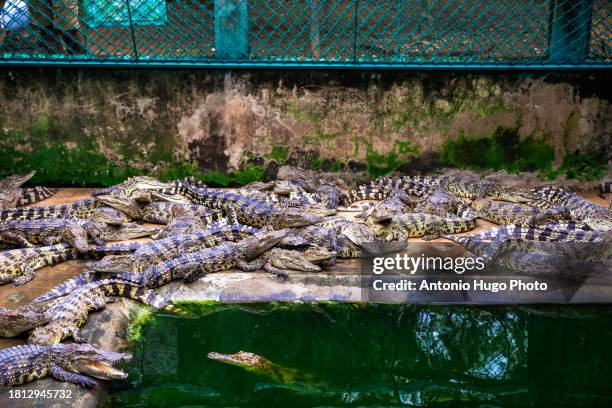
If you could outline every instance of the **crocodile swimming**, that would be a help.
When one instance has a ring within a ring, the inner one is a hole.
[[[14,286],[20,286],[30,281],[35,275],[35,271],[43,267],[56,265],[63,262],[80,258],[101,258],[106,255],[113,254],[123,254],[130,253],[138,248],[138,244],[133,243],[104,246],[92,246],[84,253],[79,253],[75,248],[68,244],[64,243],[50,246],[16,249],[0,252],[0,284],[10,283]]]
[[[288,229],[262,232],[237,242],[225,242],[213,247],[194,252],[189,252],[146,269],[143,274],[142,285],[151,288],[159,287],[173,280],[181,279],[186,282],[193,282],[205,274],[233,268],[238,268],[244,271],[254,271],[265,266],[265,262],[257,259],[262,254],[280,242],[291,231]],[[286,273],[279,273],[279,277],[286,277]]]
[[[267,380],[276,383],[289,385],[297,383],[307,385],[314,385],[318,382],[312,374],[302,372],[296,369],[286,367],[273,363],[266,358],[253,353],[242,351],[233,354],[223,354],[215,352],[209,352],[207,356],[208,358],[225,364],[229,364],[241,368]]]
[[[5,387],[17,386],[49,376],[57,380],[72,383],[88,388],[95,386],[97,382],[92,378],[103,380],[122,379],[127,378],[127,374],[113,366],[116,364],[126,362],[132,358],[131,354],[106,351],[88,344],[56,344],[51,346],[25,345],[2,349],[0,351],[0,386]]]
[[[239,222],[256,227],[263,227],[267,226],[277,229],[306,226],[314,224],[322,220],[322,217],[313,214],[306,211],[290,208],[280,209],[257,200],[246,197],[240,194],[229,191],[210,189],[202,189],[186,185],[181,190],[181,194],[188,198],[193,202],[197,204],[201,204],[214,209],[220,209],[226,211],[234,211]]]

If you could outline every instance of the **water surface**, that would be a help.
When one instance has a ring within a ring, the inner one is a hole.
[[[192,406],[277,407],[345,406],[494,407],[532,407],[553,406],[582,407],[612,407],[612,307],[498,307],[317,304],[284,306],[274,305],[221,307],[212,312],[206,308],[195,307],[198,318],[180,318],[160,314],[143,324],[140,340],[134,343],[134,359],[129,365],[130,379],[113,385],[113,405],[132,407]],[[257,353],[281,366],[299,370],[293,381],[275,382],[263,373],[253,372],[207,359],[207,352],[234,353],[241,350]]]

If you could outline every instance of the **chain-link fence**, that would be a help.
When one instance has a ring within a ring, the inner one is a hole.
[[[612,2],[603,0],[267,0],[0,0],[0,63],[151,64],[290,66],[382,66],[416,67],[439,66],[509,67],[564,66],[609,67],[612,36]]]

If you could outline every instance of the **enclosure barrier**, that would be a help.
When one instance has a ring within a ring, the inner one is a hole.
[[[102,65],[236,67],[328,67],[409,68],[609,68],[612,33],[612,1],[605,0],[227,0],[0,0],[2,7],[0,22],[0,64]]]

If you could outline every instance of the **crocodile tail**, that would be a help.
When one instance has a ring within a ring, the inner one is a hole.
[[[89,204],[83,201],[67,204],[47,206],[23,207],[7,209],[0,212],[0,221],[34,220],[38,219],[55,218],[67,218],[76,210],[81,206]]]
[[[169,312],[185,316],[190,316],[190,313],[179,307],[173,304],[166,298],[156,293],[154,290],[142,287],[137,284],[130,282],[114,280],[110,280],[103,285],[104,291],[106,296],[119,296],[129,298],[140,302],[146,305]]]
[[[123,273],[104,272],[94,271],[86,271],[86,272],[67,280],[44,293],[33,300],[32,303],[40,303],[55,299],[69,294],[81,287],[94,282],[112,278],[133,282],[139,282],[139,275],[127,272]]]
[[[612,181],[607,181],[600,183],[598,187],[598,193],[599,197],[604,198],[604,194],[611,193],[612,193]]]
[[[375,186],[367,185],[362,185],[353,190],[352,190],[347,193],[342,195],[341,202],[344,206],[348,206],[358,201],[367,200],[383,200],[389,196],[389,192],[384,189],[385,188]]]
[[[49,198],[55,194],[59,190],[40,186],[29,188],[25,188],[19,201],[19,206],[23,206],[33,204],[44,200]]]
[[[75,277],[70,279],[69,279],[58,285],[32,300],[32,303],[39,303],[47,301],[61,297],[66,295],[72,292],[78,288],[85,285],[90,283],[96,280],[96,274],[88,272],[85,272]]]

